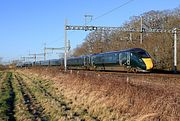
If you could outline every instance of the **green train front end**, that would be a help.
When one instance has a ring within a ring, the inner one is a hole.
[[[130,66],[139,70],[140,71],[151,71],[153,68],[153,64],[152,59],[148,53],[142,49],[137,48],[132,51],[130,51]]]
[[[153,66],[153,63],[151,58],[149,54],[144,50],[140,48],[134,48],[132,49],[125,50],[121,51],[118,51],[102,53],[94,55],[91,56],[90,70],[101,70],[118,71],[134,71],[132,72],[140,71],[144,72],[152,70]]]

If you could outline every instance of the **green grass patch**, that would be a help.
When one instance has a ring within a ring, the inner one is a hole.
[[[6,75],[5,79],[2,79],[0,92],[0,114],[1,120],[15,120],[14,115],[14,110],[13,112],[14,106],[14,104],[15,94],[13,90],[12,84],[11,80],[12,82],[12,74],[11,72],[7,72]]]

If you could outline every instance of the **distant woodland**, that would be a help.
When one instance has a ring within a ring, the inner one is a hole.
[[[137,47],[142,48],[148,51],[152,57],[156,69],[159,69],[172,70],[173,64],[173,46],[174,38],[173,33],[147,33],[144,31],[142,35],[143,41],[141,44],[140,40],[141,36],[138,32],[136,33],[124,32],[117,30],[113,30],[115,31],[93,31],[90,33],[88,35],[85,39],[83,43],[76,48],[73,52],[73,56],[85,55],[90,54],[105,52],[125,49]],[[152,29],[172,30],[176,28],[180,29],[180,6],[172,10],[156,11],[153,10],[142,14],[143,15],[136,16],[132,16],[129,21],[126,22],[120,27],[125,28],[139,30],[141,29],[141,20],[143,20],[142,28],[145,30]],[[179,71],[180,69],[180,31],[177,31],[177,47],[178,65],[177,67]]]

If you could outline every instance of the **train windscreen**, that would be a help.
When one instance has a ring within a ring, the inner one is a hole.
[[[137,54],[143,58],[149,58],[150,56],[147,52],[143,51],[136,51]]]

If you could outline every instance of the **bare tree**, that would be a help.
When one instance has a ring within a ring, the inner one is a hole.
[[[151,55],[153,59],[155,64],[155,68],[162,69],[168,69],[168,70],[172,69],[173,61],[173,34],[171,33],[143,33],[143,42],[144,43],[140,44],[140,33],[132,33],[124,32],[116,30],[117,31],[96,31],[92,32],[85,38],[85,42],[80,46],[75,49],[74,54],[75,56],[82,55],[104,52],[108,51],[119,50],[136,47],[143,48],[148,51]],[[139,30],[141,26],[141,16],[143,19],[143,28],[146,29],[169,29],[180,28],[180,6],[173,10],[155,11],[151,11],[144,13],[143,14],[139,16],[135,16],[131,17],[129,21],[125,22],[122,28],[127,28],[137,30]],[[178,33],[178,37],[177,46],[178,52],[180,52],[180,43],[179,39],[180,33]],[[180,69],[180,59],[178,58],[178,69]],[[180,53],[178,53],[178,57],[180,57]]]

